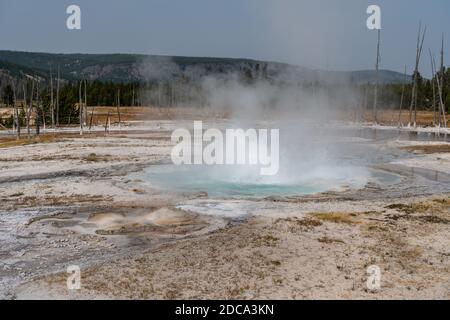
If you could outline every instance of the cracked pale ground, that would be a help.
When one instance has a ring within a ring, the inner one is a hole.
[[[2,243],[0,254],[1,298],[141,298],[145,299],[188,298],[260,299],[385,298],[450,298],[450,193],[436,192],[420,196],[411,192],[388,194],[371,187],[355,192],[350,191],[326,193],[308,197],[280,197],[257,200],[218,200],[249,208],[252,216],[240,221],[179,209],[178,203],[200,203],[215,201],[203,193],[173,194],[156,190],[128,177],[128,172],[136,172],[149,165],[167,161],[170,150],[170,130],[175,124],[166,122],[146,131],[110,134],[67,135],[36,144],[3,147],[0,157],[0,239]],[[437,169],[443,172],[450,171],[448,143],[425,144],[417,142],[408,144],[409,152],[422,153],[402,165]],[[67,265],[80,265],[82,289],[74,293],[66,289]],[[381,267],[381,289],[373,292],[366,288],[367,268],[370,264]],[[392,142],[400,148],[406,145]]]

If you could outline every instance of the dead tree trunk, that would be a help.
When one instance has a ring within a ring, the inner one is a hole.
[[[38,136],[40,135],[40,110],[39,91],[39,80],[37,80],[36,85],[36,104],[37,102],[35,109],[35,135]]]
[[[402,91],[401,96],[399,109],[398,126],[399,128],[403,127],[403,124],[401,119],[402,115],[402,111],[404,99],[405,87],[407,80],[407,67],[405,64],[404,75],[404,81],[402,87]]]
[[[16,91],[16,87],[14,83],[12,83],[13,94],[13,98],[14,118],[14,123],[16,131],[17,137],[17,139],[20,139],[20,125],[19,114],[17,106]]]
[[[33,78],[32,83],[30,98],[30,102],[27,110],[26,117],[27,135],[28,139],[30,139],[31,135],[30,127],[30,123],[31,113],[33,105],[33,101],[34,85],[34,80]]]
[[[80,79],[79,86],[79,113],[80,131],[80,135],[83,135],[83,113],[82,96],[82,82]]]
[[[50,103],[51,119],[52,129],[56,128],[55,127],[55,119],[54,97],[53,84],[53,80],[52,69],[50,66]]]
[[[117,100],[117,109],[119,125],[119,130],[121,130],[121,121],[120,104],[120,89],[118,89]]]
[[[379,73],[380,53],[380,44],[381,32],[378,28],[377,52],[376,55],[375,76],[375,87],[374,96],[373,113],[373,117],[375,125],[378,123],[377,115],[378,101],[378,97],[379,77]]]
[[[94,105],[90,108],[92,108],[91,113],[89,125],[89,131],[91,131],[92,124],[93,122],[94,108],[95,106]]]
[[[59,99],[60,81],[60,67],[58,64],[57,79],[57,84],[56,101],[56,127],[60,128],[59,127],[59,106]]]
[[[433,125],[436,126],[437,124],[438,116],[437,118],[436,107],[436,95],[435,80],[435,76],[436,78],[433,60],[433,56],[431,50],[429,50],[431,65],[432,75],[431,79],[432,89],[432,93],[433,97],[432,97],[433,117]]]
[[[162,101],[161,94],[162,96],[161,89],[161,85],[159,81],[158,83],[158,107],[161,108],[162,106]]]
[[[87,108],[87,80],[85,80],[84,83],[84,117],[83,122],[84,120],[84,126],[88,125],[87,124],[88,109]]]
[[[364,122],[365,109],[366,105],[367,93],[367,88],[364,86],[362,86],[360,93],[362,90],[360,101],[361,102],[359,114],[359,120],[360,122]]]
[[[439,75],[436,75],[436,82],[438,87],[439,105],[444,119],[444,124],[446,123],[445,110],[442,109],[443,105],[442,91],[441,79]],[[433,58],[432,57],[433,68],[436,69],[435,59]],[[439,123],[439,127],[440,125],[442,123]]]
[[[11,106],[13,109],[13,114],[12,131],[13,135],[16,134],[16,123],[17,125],[16,117],[16,113],[15,96],[15,88],[13,80],[11,78],[11,87],[13,91],[13,105]],[[1,116],[0,119],[0,125],[1,127],[6,129],[7,128],[2,125],[1,124]],[[7,104],[9,103],[7,102],[6,102]]]
[[[438,88],[439,92],[441,108],[443,120],[444,128],[447,128],[446,115],[446,110],[444,102],[443,92],[444,84],[444,34],[442,34],[442,43],[441,50],[440,79],[440,88]]]
[[[105,125],[105,132],[109,132],[110,130],[110,111],[108,111],[106,120]]]
[[[416,127],[417,113],[417,105],[418,77],[419,71],[418,71],[425,37],[426,31],[426,26],[424,29],[423,34],[421,24],[419,24],[419,28],[417,41],[416,52],[416,59],[413,80],[412,96],[410,106],[410,116],[409,125],[410,127],[412,122],[415,128]]]
[[[436,74],[436,82],[438,87],[439,107],[439,128],[441,125],[441,113],[442,115],[443,124],[445,128],[447,127],[446,116],[445,105],[443,99],[443,79],[444,81],[443,75],[444,71],[443,62],[443,55],[444,51],[443,49],[444,43],[442,39],[441,58],[441,68],[439,74]],[[434,70],[436,70],[436,66],[434,58],[433,59],[433,64]]]
[[[364,97],[364,104],[363,109],[364,107],[363,114],[363,122],[368,121],[366,117],[367,111],[368,110],[369,98],[370,82],[368,82],[366,86],[364,92],[365,90]]]

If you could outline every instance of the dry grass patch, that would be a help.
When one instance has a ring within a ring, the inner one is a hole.
[[[286,232],[291,233],[299,233],[308,232],[314,230],[314,229],[323,225],[323,222],[317,219],[310,217],[301,218],[301,219],[294,217],[290,217],[288,218],[280,218],[275,220],[273,224],[278,230],[284,233]]]
[[[317,227],[322,225],[324,224],[320,221],[315,219],[309,218],[303,218],[305,219],[296,220],[296,224],[301,225],[299,226],[310,227]]]
[[[302,219],[294,218],[288,218],[282,219],[282,218],[275,220],[274,224],[285,223],[290,223],[301,226],[306,227],[317,227],[322,225],[323,223],[320,221],[316,219],[314,219],[310,217],[307,217]]]
[[[4,204],[11,205],[15,208],[20,208],[24,207],[31,208],[46,206],[66,206],[70,204],[81,203],[96,203],[96,204],[100,201],[111,201],[113,197],[105,197],[101,195],[89,195],[75,194],[67,196],[25,196],[17,194],[15,197],[10,196],[8,197],[0,197],[0,202]]]
[[[309,213],[311,216],[324,222],[328,222],[342,224],[354,224],[359,222],[355,217],[354,218],[355,214],[348,213],[332,212],[316,212],[314,213]]]
[[[25,139],[22,139],[18,140],[13,140],[1,141],[0,144],[0,148],[7,148],[11,147],[22,146],[30,144],[32,144],[31,142]]]
[[[431,205],[426,203],[414,203],[412,204],[394,204],[387,206],[386,205],[386,209],[391,209],[408,214],[419,213],[423,213],[427,211],[431,208]]]
[[[338,239],[334,239],[324,236],[326,237],[322,237],[318,239],[319,242],[327,244],[340,243],[344,244],[345,242],[342,240]]]
[[[450,153],[450,144],[441,144],[439,145],[420,145],[403,147],[400,149],[410,152],[424,154],[446,153]]]
[[[392,220],[398,220],[400,219],[412,221],[416,221],[422,223],[445,224],[450,224],[450,219],[448,219],[450,211],[450,201],[447,197],[442,199],[437,199],[409,204],[393,204],[386,207],[387,209],[396,210],[402,214],[394,214],[388,215],[388,218]]]
[[[444,198],[440,199],[435,199],[431,201],[442,206],[446,208],[450,208],[450,198]]]
[[[44,134],[46,135],[41,135],[37,137],[35,136],[34,136],[29,139],[25,136],[22,136],[19,140],[14,137],[8,137],[0,140],[0,148],[7,148],[11,147],[31,145],[41,143],[48,143],[59,142],[63,141],[62,136],[63,135]]]
[[[252,239],[252,243],[254,247],[274,247],[279,243],[280,239],[270,234],[265,234],[267,235],[258,235],[256,238]]]
[[[405,213],[406,214],[413,214],[431,212],[435,213],[439,213],[448,212],[450,209],[450,198],[442,198],[440,199],[436,199],[408,204],[404,204],[400,203],[392,204],[385,207],[386,209],[390,209]]]

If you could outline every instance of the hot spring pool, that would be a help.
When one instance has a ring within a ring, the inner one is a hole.
[[[148,167],[140,172],[132,174],[131,178],[140,180],[149,187],[165,191],[185,193],[206,192],[209,197],[258,197],[308,195],[326,191],[339,190],[346,188],[362,188],[369,182],[384,184],[397,183],[401,179],[398,175],[378,170],[359,167],[342,167],[334,172],[330,172],[328,168],[317,168],[313,171],[298,175],[270,177],[263,177],[258,175],[259,169],[232,167],[156,165]]]
[[[171,192],[186,193],[206,192],[209,197],[223,198],[230,197],[254,197],[261,198],[271,196],[292,196],[312,194],[329,191],[338,191],[348,189],[357,190],[363,188],[370,182],[380,186],[387,186],[400,183],[403,176],[393,172],[375,169],[398,159],[410,157],[408,153],[394,148],[386,147],[386,140],[392,140],[391,136],[383,137],[381,144],[377,139],[363,136],[352,131],[338,130],[331,132],[305,133],[306,128],[297,126],[291,130],[285,130],[280,133],[280,160],[279,171],[276,176],[260,176],[260,166],[240,166],[218,165],[214,166],[198,165],[187,165],[177,166],[172,164],[162,165],[151,165],[142,171],[131,174],[131,178],[142,181],[145,185],[155,189]]]

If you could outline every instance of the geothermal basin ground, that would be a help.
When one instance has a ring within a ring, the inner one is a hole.
[[[50,130],[38,140],[16,142],[6,139],[0,141],[0,299],[82,299],[87,298],[124,299],[343,299],[352,298],[377,299],[450,298],[450,145],[448,136],[424,132],[414,134],[395,129],[376,129],[357,126],[339,126],[324,134],[325,138],[302,147],[303,138],[289,135],[289,155],[281,152],[280,179],[262,181],[242,168],[204,167],[175,167],[170,160],[172,129],[192,126],[192,121],[158,120],[127,124],[107,134],[101,127],[81,136],[70,128],[56,134]],[[67,266],[78,265],[81,271],[81,290],[67,290]],[[380,287],[373,291],[367,287],[367,267],[376,265],[381,269]],[[229,125],[225,120],[207,124],[224,128]]]

